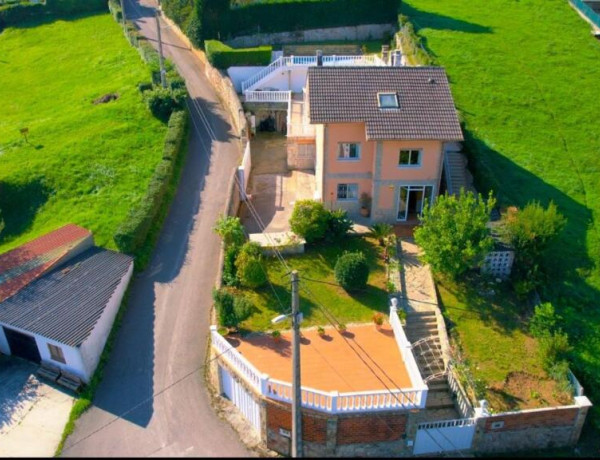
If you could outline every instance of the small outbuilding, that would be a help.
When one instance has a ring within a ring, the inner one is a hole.
[[[70,224],[4,254],[0,255],[0,352],[9,355],[15,355],[39,363],[48,363],[78,377],[84,382],[89,382],[96,368],[124,294],[133,272],[133,259],[129,256],[94,246],[92,234],[86,229]]]

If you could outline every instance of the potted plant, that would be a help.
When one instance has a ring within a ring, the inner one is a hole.
[[[278,330],[273,330],[271,334],[275,342],[279,342],[281,339],[281,332]]]
[[[324,337],[325,335],[325,329],[321,326],[319,326],[317,330],[318,334],[320,337]]]
[[[217,331],[218,331],[219,334],[224,337],[228,335],[230,331],[229,328],[221,326],[219,326]]]
[[[376,312],[373,316],[373,321],[375,324],[377,329],[379,330],[383,324],[384,320],[384,317],[382,313],[378,312]]]
[[[342,333],[344,333],[347,329],[346,325],[344,323],[340,323],[338,326],[338,330]]]
[[[363,192],[360,197],[360,206],[361,204],[360,212],[363,217],[367,217],[370,215],[370,211],[372,200],[371,196],[367,193]]]

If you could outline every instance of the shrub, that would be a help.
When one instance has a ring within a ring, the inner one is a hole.
[[[561,332],[557,332],[555,333],[546,335],[540,338],[539,341],[540,352],[544,368],[548,371],[557,363],[568,359],[571,348],[568,342],[568,334]]]
[[[292,231],[305,239],[307,243],[311,243],[323,238],[327,230],[329,219],[329,213],[324,207],[322,203],[311,200],[298,200],[295,205],[289,222]]]
[[[228,216],[223,215],[218,218],[215,226],[213,229],[223,240],[225,247],[236,246],[241,246],[245,240],[245,235],[243,225],[238,217]]]
[[[366,286],[369,274],[369,267],[365,255],[361,252],[347,252],[340,256],[335,265],[335,277],[338,282],[346,291],[363,289]]]
[[[532,317],[529,324],[530,333],[535,337],[540,338],[546,335],[550,335],[557,331],[558,319],[553,306],[551,303],[547,302],[536,306]]]
[[[210,63],[215,67],[224,69],[233,66],[264,66],[268,65],[271,59],[272,50],[272,46],[262,46],[251,48],[241,48],[235,49],[217,40],[207,40],[205,43],[206,56]]]
[[[235,297],[232,293],[224,289],[215,290],[213,292],[213,301],[214,299],[218,320],[220,325],[226,327],[237,327],[238,321],[234,308]]]
[[[157,86],[151,90],[143,92],[144,99],[148,107],[154,116],[163,121],[167,121],[171,115],[176,110],[183,109],[185,106],[186,91],[181,89],[173,90]]]
[[[384,246],[387,238],[392,235],[394,230],[392,225],[385,223],[377,223],[369,228],[370,232],[370,236],[377,239],[380,245],[380,246]]]
[[[158,164],[150,181],[145,197],[141,200],[139,205],[132,208],[129,212],[126,219],[121,223],[114,236],[114,240],[120,251],[131,254],[136,252],[146,240],[149,231],[155,221],[156,216],[163,202],[164,196],[174,173],[174,166],[184,149],[187,130],[188,116],[187,111],[177,111],[172,114],[169,121],[163,152],[162,161]]]
[[[480,195],[461,190],[460,196],[440,195],[434,205],[425,207],[421,219],[421,224],[414,232],[415,241],[424,250],[423,260],[431,265],[433,270],[455,279],[482,260],[493,246],[493,241],[486,225],[495,202],[490,193],[487,204]]]
[[[253,306],[252,302],[244,296],[235,296],[233,306],[234,313],[238,322],[242,322],[250,316],[252,312]]]
[[[237,269],[237,277],[242,285],[249,288],[257,288],[263,285],[267,282],[266,268],[264,264],[260,246],[256,243],[252,242],[246,242],[241,248],[236,260],[235,265]]]
[[[226,249],[225,253],[223,271],[222,280],[223,278],[223,283],[227,286],[238,286],[239,282],[237,275],[237,270],[235,264],[236,259],[239,252],[239,246],[232,245]]]
[[[353,222],[348,218],[347,211],[340,209],[329,212],[327,227],[325,238],[327,242],[335,242],[347,236],[350,231],[351,233],[353,226]]]

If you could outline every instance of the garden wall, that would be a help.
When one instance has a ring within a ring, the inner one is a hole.
[[[471,450],[478,453],[493,453],[539,449],[573,446],[577,443],[591,403],[587,397],[575,397],[575,405],[545,408],[492,415],[478,420]]]
[[[321,41],[346,40],[360,40],[381,39],[388,35],[393,35],[396,31],[396,24],[367,24],[366,25],[335,27],[271,33],[258,33],[241,36],[225,40],[225,43],[232,47],[247,47],[274,44],[282,44],[299,43]]]

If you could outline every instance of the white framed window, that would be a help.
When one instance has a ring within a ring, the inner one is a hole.
[[[420,167],[422,159],[422,150],[418,149],[401,149],[399,155],[399,161],[398,163],[399,167]]]
[[[350,201],[358,199],[358,184],[354,183],[341,183],[337,185],[337,200],[345,200]]]
[[[397,93],[389,92],[379,92],[378,95],[378,104],[379,108],[386,109],[395,108],[399,108],[399,103]]]
[[[338,160],[342,160],[346,161],[353,160],[359,160],[361,152],[361,143],[348,143],[342,142],[344,143],[339,143],[338,152]]]
[[[66,363],[63,352],[61,347],[51,344],[47,344],[49,350],[51,359],[58,362],[62,363]]]

